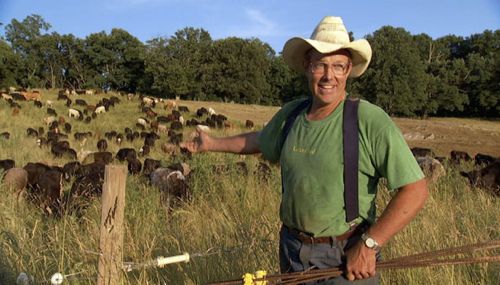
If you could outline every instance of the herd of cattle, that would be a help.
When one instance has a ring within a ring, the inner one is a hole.
[[[8,94],[2,93],[3,101],[11,107],[14,114],[19,114],[32,100],[35,107],[45,111],[42,125],[27,127],[25,136],[35,139],[38,147],[45,149],[55,158],[61,158],[69,162],[62,165],[52,165],[40,162],[29,162],[20,168],[12,158],[1,158],[0,163],[0,174],[3,170],[3,184],[17,190],[18,196],[24,196],[48,214],[61,214],[69,212],[81,213],[84,206],[102,193],[105,165],[118,161],[127,164],[129,175],[139,175],[158,188],[167,197],[182,200],[190,197],[188,183],[191,171],[188,163],[179,163],[163,167],[160,159],[154,159],[149,152],[157,147],[167,154],[178,157],[182,162],[190,159],[190,153],[178,146],[183,140],[183,131],[188,128],[198,126],[207,130],[211,128],[225,128],[232,127],[226,116],[217,113],[210,107],[202,107],[191,114],[188,106],[178,106],[174,100],[162,100],[130,94],[122,94],[122,99],[115,96],[103,98],[95,105],[88,104],[81,95],[76,98],[64,90],[58,92],[56,101],[63,101],[64,111],[54,108],[55,103],[50,100],[42,101],[40,91],[37,97],[29,97],[24,95],[34,92],[12,92]],[[70,122],[74,120],[86,123],[101,119],[100,114],[111,112],[122,100],[138,101],[139,106],[137,118],[133,125],[124,128],[123,132],[116,130],[107,130],[103,135],[90,131],[76,131]],[[84,145],[86,140],[93,139],[97,140],[96,151],[81,149],[77,151],[70,143],[71,137],[74,145]],[[140,148],[120,147],[124,141],[131,142],[142,141]],[[110,143],[119,148],[116,153],[108,150]],[[10,139],[10,132],[2,132],[2,139]],[[253,122],[249,121],[245,124],[253,127]],[[157,143],[164,136],[163,144]],[[64,191],[65,187],[71,190]]]
[[[449,157],[450,158],[441,157],[437,157],[431,149],[427,148],[414,147],[411,150],[420,166],[426,173],[427,178],[430,183],[434,183],[441,177],[446,174],[446,169],[444,165],[453,167],[462,163],[471,163],[473,162],[475,169],[468,172],[464,171],[460,171],[460,175],[466,178],[472,187],[483,189],[496,196],[500,196],[500,159],[486,154],[478,153],[472,158],[467,152],[452,150]]]
[[[190,198],[188,181],[192,172],[187,162],[190,158],[190,153],[178,146],[183,141],[184,129],[197,126],[205,129],[216,128],[229,128],[233,126],[226,116],[216,113],[211,107],[203,107],[190,114],[188,106],[177,106],[176,101],[159,99],[128,94],[122,94],[122,98],[115,96],[101,98],[95,105],[87,103],[83,96],[73,95],[66,90],[60,90],[55,101],[63,101],[64,110],[54,108],[55,102],[48,100],[43,101],[41,93],[23,91],[19,92],[1,93],[3,99],[0,103],[10,106],[13,115],[19,114],[31,102],[41,112],[45,112],[42,125],[27,127],[25,136],[34,138],[40,148],[45,149],[55,158],[64,158],[67,162],[63,165],[51,165],[40,162],[29,162],[20,168],[12,158],[1,158],[0,163],[0,172],[3,172],[3,184],[16,189],[19,196],[23,196],[48,214],[59,215],[69,212],[75,212],[81,214],[86,205],[102,193],[105,165],[118,161],[127,164],[129,175],[140,175],[146,178],[149,183],[160,189],[164,196],[175,201]],[[500,160],[487,155],[477,154],[473,159],[465,152],[451,151],[449,162],[458,163],[474,159],[478,168],[470,172],[462,172],[472,185],[486,189],[496,195],[500,195]],[[124,128],[123,132],[109,129],[102,135],[95,132],[74,130],[70,120],[83,122],[82,126],[95,120],[101,120],[100,115],[112,111],[123,100],[139,102],[137,118],[131,126]],[[427,173],[428,178],[432,183],[447,172],[442,163],[445,158],[436,158],[431,149],[413,148],[412,151],[420,165]],[[161,160],[151,157],[151,150],[159,147],[166,154],[179,157],[182,162],[163,167]],[[75,150],[70,143],[71,136],[74,144],[84,145],[86,140],[92,139],[97,140],[94,150]],[[268,165],[260,162],[254,175],[268,180],[271,171]],[[140,148],[119,147],[124,141],[133,142],[138,140],[142,142]],[[248,174],[248,167],[242,162],[232,166]],[[228,171],[228,165],[212,167],[214,172]],[[10,132],[1,132],[0,139],[10,139]],[[110,143],[119,148],[116,153],[107,150]],[[254,123],[248,119],[245,123],[245,128],[254,128]],[[163,137],[163,143],[156,143]],[[81,91],[79,94],[92,95]]]

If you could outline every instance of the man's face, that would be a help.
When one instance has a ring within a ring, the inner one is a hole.
[[[351,66],[349,54],[347,51],[343,50],[324,55],[315,50],[309,51],[309,60],[306,59],[304,63],[306,68],[306,76],[308,80],[310,90],[312,94],[314,101],[322,105],[336,104],[341,100],[345,98],[346,81],[351,71]]]

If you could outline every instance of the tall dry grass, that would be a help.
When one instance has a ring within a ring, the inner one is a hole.
[[[278,166],[272,166],[272,176],[266,181],[253,173],[257,168],[259,157],[210,153],[195,155],[189,163],[193,171],[189,184],[193,193],[193,199],[169,211],[163,206],[158,190],[150,186],[145,178],[129,176],[127,180],[123,261],[144,262],[159,256],[170,256],[187,252],[191,254],[201,253],[202,257],[193,257],[189,263],[171,265],[164,268],[150,268],[125,273],[123,284],[195,284],[240,278],[243,273],[263,269],[271,273],[278,273],[278,233],[280,225],[278,214],[281,190]],[[40,210],[18,197],[3,185],[0,187],[0,284],[14,284],[19,272],[27,272],[41,284],[49,284],[48,280],[56,271],[68,275],[67,284],[95,284],[97,277],[100,213],[100,202],[96,199],[83,217],[65,216],[59,219],[45,216]],[[472,165],[463,165],[458,168],[448,168],[448,173],[430,188],[431,195],[423,210],[411,224],[392,239],[383,250],[384,259],[500,238],[500,200],[483,192],[469,189],[458,173],[459,169],[469,169]],[[53,159],[48,149],[35,147],[34,139],[25,137],[26,127],[40,126],[45,113],[30,103],[23,103],[21,115],[11,118],[11,109],[0,100],[0,131],[11,131],[11,140],[0,140],[0,159],[14,158],[19,166],[24,166],[27,162],[44,161],[54,164],[64,164],[66,159]],[[382,284],[500,284],[500,264],[481,264],[387,271],[382,272]],[[133,126],[140,113],[136,102],[123,101],[115,109],[89,124],[71,121],[75,130],[83,131],[90,130],[96,135],[82,144],[69,138],[71,145],[77,149],[95,149],[95,144],[105,131]],[[229,171],[215,174],[212,166],[221,164],[232,165],[239,161],[245,161],[249,167],[247,175],[234,166]],[[161,160],[164,166],[178,161],[180,157],[168,157],[157,147],[149,156]],[[382,184],[377,200],[380,212],[391,198]],[[66,117],[62,103],[57,101],[56,110]],[[140,147],[140,142],[126,143],[120,147]],[[219,135],[237,133],[240,128],[217,133]],[[111,151],[118,151],[118,145],[110,144]],[[56,94],[52,92],[44,96],[54,99]],[[100,98],[85,98],[91,103]]]

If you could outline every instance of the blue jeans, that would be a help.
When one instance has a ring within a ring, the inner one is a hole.
[[[323,269],[344,266],[345,256],[345,250],[352,246],[360,240],[360,234],[353,234],[349,239],[341,241],[335,241],[332,243],[323,243],[309,244],[303,243],[290,233],[286,227],[282,227],[280,234],[280,245],[279,249],[280,261],[280,267],[281,273],[299,272],[311,269]],[[316,281],[307,283],[308,284],[340,285],[344,284],[367,285],[375,285],[379,284],[379,277],[377,273],[377,276],[365,279],[352,281],[347,280],[343,275],[329,280]],[[377,253],[377,261],[380,257],[380,253]]]

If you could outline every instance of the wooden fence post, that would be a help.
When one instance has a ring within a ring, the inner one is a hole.
[[[126,166],[118,165],[107,165],[105,168],[105,174],[103,187],[100,234],[100,250],[101,254],[99,260],[97,285],[114,285],[122,283],[122,268],[123,238],[123,227],[125,200],[125,190],[126,186],[127,170]]]

